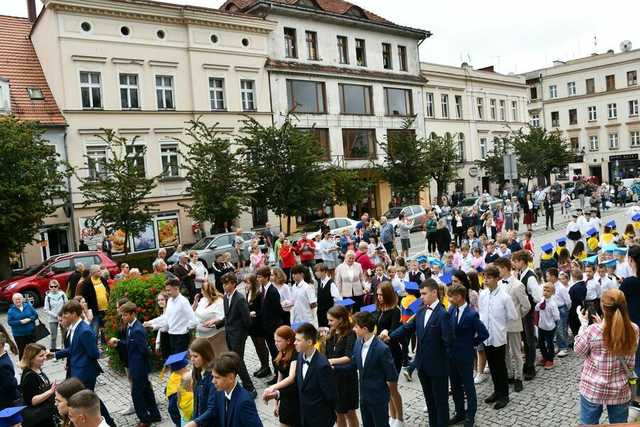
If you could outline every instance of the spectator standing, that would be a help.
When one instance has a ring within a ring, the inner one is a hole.
[[[387,253],[387,254],[391,255],[394,248],[395,233],[394,226],[388,222],[387,217],[383,216],[380,219],[381,226],[380,235],[380,239]]]
[[[75,264],[75,269],[73,273],[69,277],[67,284],[67,295],[68,299],[73,298],[76,294],[76,289],[79,282],[82,277],[85,267],[82,263],[79,262]]]
[[[49,328],[50,332],[50,348],[53,353],[57,350],[57,343],[59,320],[60,313],[62,308],[67,301],[66,294],[60,290],[60,286],[57,280],[54,279],[49,282],[49,290],[45,296],[44,305],[44,310],[48,317]],[[65,329],[61,329],[62,336],[64,337],[66,333]]]
[[[31,343],[35,342],[35,338],[34,334],[35,328],[35,322],[38,318],[38,314],[30,303],[24,301],[24,296],[20,293],[15,293],[12,297],[13,304],[8,311],[8,323],[11,328],[13,337],[17,345],[19,355],[19,359],[22,359],[23,353],[26,346]]]
[[[54,403],[55,383],[52,384],[42,369],[46,359],[46,347],[36,343],[31,343],[25,348],[23,356],[20,363],[22,370],[20,386],[24,402],[27,407],[22,413],[23,419],[22,426],[27,427],[54,427],[54,415],[56,411]]]
[[[344,262],[337,267],[335,271],[335,283],[343,298],[349,298],[354,300],[354,311],[358,312],[363,303],[363,298],[366,279],[361,265],[355,261],[355,253],[352,251],[347,251]]]
[[[90,267],[90,278],[80,284],[76,292],[84,298],[87,303],[88,307],[93,313],[93,318],[91,326],[95,334],[98,338],[100,327],[103,323],[104,317],[108,308],[109,288],[107,280],[100,275],[100,266],[95,264]]]
[[[640,328],[640,246],[634,245],[628,250],[628,261],[629,271],[632,275],[624,279],[619,289],[624,293],[629,310],[628,310],[631,321]],[[636,354],[635,369],[637,374],[640,375],[640,347]]]

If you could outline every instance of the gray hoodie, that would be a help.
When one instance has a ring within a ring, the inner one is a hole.
[[[55,294],[50,291],[45,295],[44,305],[44,309],[49,317],[49,322],[52,323],[58,322],[58,317],[63,306],[68,301],[65,292],[57,291]]]

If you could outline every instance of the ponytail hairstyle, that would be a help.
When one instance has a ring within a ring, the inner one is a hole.
[[[627,356],[635,353],[638,341],[638,337],[628,315],[628,310],[625,297],[622,291],[615,289],[609,289],[601,296],[601,303],[604,319],[603,342],[604,347],[615,356]]]
[[[8,344],[11,352],[15,355],[18,355],[18,350],[16,345],[11,336],[7,331],[4,325],[0,323],[0,348],[4,348],[5,344]]]
[[[640,273],[640,260],[640,246],[636,245],[634,245],[629,248],[628,253],[628,258],[632,260],[634,260],[633,261],[635,265],[636,271],[633,272],[636,277],[640,277],[639,273]]]

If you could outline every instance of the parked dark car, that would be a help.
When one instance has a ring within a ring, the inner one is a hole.
[[[50,280],[54,279],[58,281],[62,290],[66,291],[68,279],[75,269],[77,263],[81,263],[87,268],[94,264],[106,266],[112,276],[120,272],[117,264],[101,251],[85,251],[83,252],[75,252],[56,255],[49,258],[39,265],[32,266],[8,279],[0,281],[0,303],[7,303],[11,304],[13,293],[21,293],[29,303],[35,306],[42,304]]]

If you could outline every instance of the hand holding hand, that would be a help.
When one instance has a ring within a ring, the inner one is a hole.
[[[387,342],[391,339],[390,338],[387,331],[385,330],[380,333],[379,337],[383,342]]]
[[[204,322],[203,321],[203,326],[209,328],[213,328],[215,327],[216,319],[211,319]]]
[[[108,344],[109,347],[114,348],[116,347],[119,341],[120,340],[114,337],[110,339],[107,344]]]
[[[577,306],[576,311],[577,314],[579,318],[581,325],[585,326],[588,325],[588,314],[585,310],[584,312],[582,306]]]
[[[151,328],[152,326],[150,321],[145,321],[143,324],[144,327],[147,328]]]
[[[31,322],[32,319],[30,318],[24,318],[26,319],[21,319],[20,322],[22,324],[26,324],[30,322]]]
[[[45,355],[45,358],[48,360],[50,360],[54,358],[55,356],[55,354],[50,351],[47,351]]]

